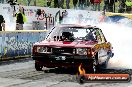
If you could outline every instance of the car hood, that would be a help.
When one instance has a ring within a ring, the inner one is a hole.
[[[41,46],[45,46],[56,47],[70,47],[74,48],[87,47],[93,47],[96,43],[97,45],[97,42],[91,41],[76,41],[72,42],[60,41],[41,41],[43,42],[38,42],[33,45]]]

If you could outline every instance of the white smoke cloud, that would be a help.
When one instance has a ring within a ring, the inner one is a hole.
[[[95,26],[95,25],[102,29],[105,36],[108,41],[112,43],[113,49],[114,54],[115,54],[113,58],[110,59],[108,66],[108,68],[114,68],[118,69],[117,68],[121,69],[124,68],[128,68],[132,69],[132,64],[131,60],[132,60],[131,56],[132,52],[132,28],[128,27],[128,23],[132,22],[132,20],[128,19],[123,19],[119,21],[120,23],[121,24],[117,23],[117,24],[111,22],[103,23],[99,23],[98,20],[99,22],[99,17],[101,13],[97,12],[92,12],[92,11],[88,13],[87,11],[77,10],[78,11],[72,10],[68,12],[68,16],[64,19],[63,23],[68,24],[75,24],[86,25],[90,25]],[[78,19],[78,17],[80,14],[83,15],[83,21],[82,19]],[[82,20],[81,21],[79,24],[78,20]],[[124,20],[126,21],[123,21]]]
[[[121,25],[111,23],[111,24],[104,23],[99,25],[102,29],[108,41],[110,41],[112,43],[113,47],[114,54],[115,54],[113,58],[111,58],[109,64],[109,68],[128,68],[132,69],[131,57],[132,51],[132,29],[129,27],[122,25],[124,24],[119,24]]]
[[[73,24],[86,25],[94,25],[98,24],[99,20],[100,19],[98,19],[101,14],[100,12],[89,11],[83,10],[67,10],[68,14],[64,19],[63,18],[62,24]]]

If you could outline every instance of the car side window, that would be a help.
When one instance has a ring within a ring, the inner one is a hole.
[[[95,33],[96,33],[96,38],[98,42],[103,43],[105,42],[105,39],[100,29],[97,29]]]

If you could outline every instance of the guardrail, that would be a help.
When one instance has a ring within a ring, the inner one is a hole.
[[[17,30],[19,31],[10,31],[0,32],[0,60],[14,59],[22,57],[30,56],[31,54],[31,48],[32,46],[35,42],[44,40],[47,31],[45,30],[25,30],[21,31]]]
[[[132,19],[132,14],[124,13],[118,13],[106,12],[106,16],[115,16],[115,15],[119,16],[123,16],[127,18]]]

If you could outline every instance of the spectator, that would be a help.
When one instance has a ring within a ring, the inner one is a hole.
[[[98,8],[98,11],[100,11],[100,6],[101,0],[94,0],[94,10],[95,12]]]
[[[94,0],[90,0],[91,5],[94,10]]]
[[[47,7],[50,7],[51,5],[51,1],[53,0],[47,0]]]
[[[86,0],[86,6],[90,6],[90,0]]]
[[[59,8],[58,4],[58,0],[54,0],[54,8],[58,8],[57,7]]]
[[[82,10],[84,7],[84,5],[86,1],[84,0],[79,0],[79,6]]]
[[[74,8],[78,8],[77,7],[78,0],[73,0],[73,4]]]
[[[64,4],[64,0],[58,0],[58,3],[59,7],[64,8],[63,6]]]
[[[71,0],[66,0],[66,8],[69,9],[71,7],[69,5],[70,1]]]
[[[0,0],[0,3],[4,3],[4,0]]]
[[[131,5],[132,1],[130,0],[126,0],[125,5],[126,3],[126,12],[129,13],[132,11],[132,3]]]
[[[25,21],[26,23],[26,18],[24,12],[24,8],[20,7],[19,10],[19,11],[16,15],[16,30],[23,30],[23,25]]]
[[[124,13],[125,11],[125,0],[119,0],[119,7],[118,12],[120,13]]]
[[[113,9],[115,2],[115,0],[104,0],[104,6],[103,10],[106,11],[113,12],[114,11],[114,7]]]
[[[37,16],[43,15],[42,16],[44,19],[46,16],[46,14],[44,10],[41,10],[41,14]]]
[[[2,28],[4,32],[5,30],[5,21],[3,16],[1,14],[0,17],[0,31],[2,31]]]
[[[17,0],[7,0],[7,4],[8,3],[11,5],[16,5],[17,4]]]
[[[104,12],[109,10],[108,9],[109,0],[104,0],[104,5],[103,10]]]
[[[90,3],[93,4],[94,4],[94,0],[90,0]]]

